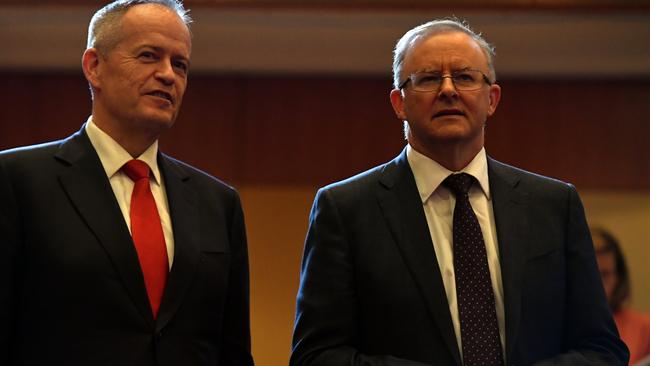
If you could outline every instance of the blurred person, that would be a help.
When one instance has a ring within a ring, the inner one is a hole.
[[[627,307],[626,304],[630,297],[630,279],[627,265],[621,248],[617,239],[608,231],[602,228],[592,228],[591,233],[596,253],[596,257],[607,299],[619,332],[622,339],[630,350],[630,366],[639,364],[642,360],[650,355],[650,315],[638,312]]]
[[[121,0],[110,3],[95,13],[89,25],[88,44],[82,58],[82,69],[91,89],[92,113],[80,131],[62,140],[0,152],[0,364],[27,366],[62,365],[71,366],[166,365],[253,366],[250,348],[247,240],[238,192],[215,178],[158,151],[158,137],[175,123],[186,87],[191,51],[190,19],[180,0]]]
[[[339,365],[376,366],[627,365],[629,353],[618,335],[599,278],[595,257],[581,202],[573,185],[508,166],[487,156],[484,146],[486,120],[495,113],[501,94],[494,68],[494,50],[483,38],[461,22],[447,19],[431,21],[408,31],[396,44],[393,65],[394,87],[389,97],[397,117],[404,123],[407,146],[394,160],[348,179],[320,189],[313,204],[303,257],[290,364],[294,366]]]

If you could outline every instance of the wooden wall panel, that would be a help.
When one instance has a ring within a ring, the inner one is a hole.
[[[80,71],[79,75],[6,74],[0,73],[0,99],[2,103],[0,110],[0,149],[42,142],[66,136],[78,129],[90,113],[90,95],[86,81]]]
[[[313,79],[293,79],[289,80],[273,79],[250,80],[246,101],[245,128],[245,148],[246,154],[243,164],[245,168],[244,180],[248,182],[260,180],[266,183],[280,183],[301,184],[317,182],[322,183],[340,179],[390,158],[401,146],[399,133],[400,123],[392,118],[392,108],[387,104],[389,88],[380,81],[365,79],[319,78]]]
[[[386,77],[322,76],[248,76],[192,75],[177,125],[162,138],[163,150],[234,184],[275,185],[322,185],[351,175],[389,159],[397,154],[404,145],[401,123],[395,118],[389,103],[390,79]],[[495,116],[488,121],[487,147],[490,154],[505,162],[575,183],[580,188],[597,189],[650,190],[650,153],[647,149],[650,131],[650,80],[507,80],[502,82],[503,98]],[[36,143],[65,136],[78,129],[90,112],[90,99],[83,75],[15,74],[1,72],[0,97],[7,105],[0,110],[0,148]]]
[[[529,81],[507,82],[503,83],[503,99],[495,116],[488,124],[487,147],[493,156],[518,166],[575,183],[581,188],[620,189],[650,189],[650,152],[646,149],[650,138],[650,105],[646,102],[650,96],[650,83],[627,81],[557,81]]]

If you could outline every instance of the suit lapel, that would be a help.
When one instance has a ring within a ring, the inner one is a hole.
[[[59,175],[59,181],[70,200],[104,249],[114,265],[133,301],[143,316],[152,325],[153,320],[144,282],[136,252],[127,226],[100,160],[82,127],[82,130],[73,135],[63,142],[55,157],[67,166]]]
[[[159,331],[169,322],[179,307],[196,271],[200,257],[199,232],[200,234],[198,204],[196,193],[187,186],[186,181],[190,179],[189,175],[180,167],[169,158],[162,154],[159,154],[158,162],[164,179],[174,236],[174,257],[172,267],[167,282],[155,328]]]
[[[406,156],[406,149],[399,156],[384,167],[378,189],[378,201],[391,232],[414,279],[447,346],[456,361],[457,366],[461,364],[457,343],[442,279],[419,194],[409,165]]]
[[[519,186],[519,179],[512,169],[492,159],[488,158],[489,177],[499,249],[499,258],[501,267],[504,298],[506,333],[506,359],[511,360],[518,332],[521,310],[521,302],[523,271],[526,260],[526,235],[529,231],[526,212],[527,194]]]

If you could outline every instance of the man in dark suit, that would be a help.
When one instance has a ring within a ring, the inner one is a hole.
[[[0,152],[0,336],[0,365],[112,365],[253,365],[250,347],[247,245],[242,211],[237,191],[216,179],[158,151],[157,137],[174,123],[185,91],[191,48],[189,20],[181,3],[173,0],[119,0],[96,12],[89,27],[88,47],[81,62],[93,96],[92,115],[80,131],[64,140]]]
[[[394,90],[389,95],[396,114],[404,123],[408,145],[396,159],[351,178],[320,189],[312,209],[304,253],[291,360],[293,366],[337,365],[392,366],[456,365],[473,366],[506,365],[627,365],[628,352],[619,338],[603,294],[581,202],[572,185],[507,166],[488,157],[484,148],[485,120],[495,112],[501,94],[493,67],[493,47],[463,24],[454,20],[436,20],[407,31],[396,45],[394,63]]]

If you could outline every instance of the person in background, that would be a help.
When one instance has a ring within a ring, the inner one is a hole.
[[[628,347],[630,352],[630,365],[635,366],[643,362],[649,362],[647,358],[650,357],[650,315],[630,309],[627,304],[630,298],[630,280],[629,273],[625,258],[618,241],[609,231],[599,227],[593,227],[591,231],[597,261],[608,302],[621,337]]]
[[[158,150],[158,137],[174,125],[186,89],[191,49],[190,18],[179,0],[118,0],[97,11],[90,22],[87,47],[82,57],[82,68],[91,90],[93,112],[78,132],[62,140],[4,151],[0,155],[0,366],[40,366],[47,365],[84,366],[253,366],[250,348],[248,260],[244,220],[238,193],[225,183]],[[50,95],[46,98],[67,98],[63,95]]]

